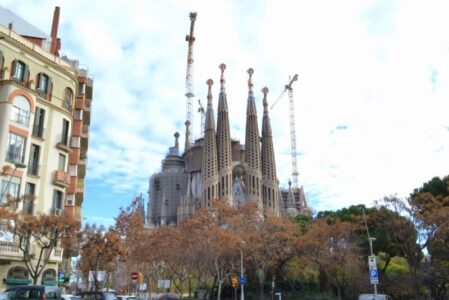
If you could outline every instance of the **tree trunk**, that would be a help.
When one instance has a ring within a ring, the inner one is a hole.
[[[259,299],[263,299],[264,297],[264,282],[263,278],[259,278]]]
[[[218,285],[217,296],[217,300],[221,300],[221,294],[222,290],[223,280],[218,280]]]

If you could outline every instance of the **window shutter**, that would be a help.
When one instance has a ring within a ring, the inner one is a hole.
[[[25,64],[24,72],[23,76],[23,80],[24,86],[29,88],[29,78],[30,74],[29,70],[28,65]]]
[[[16,59],[12,62],[11,69],[10,78],[13,79],[15,75],[15,72],[17,63],[17,59]]]
[[[42,73],[39,73],[36,78],[37,78],[35,86],[36,90],[36,92],[37,90],[39,95],[40,89],[39,91],[41,79]]]
[[[4,69],[3,71],[4,64],[4,58],[3,53],[4,52],[0,51],[0,79],[4,79],[3,78]]]
[[[53,89],[52,81],[50,77],[48,77],[48,82],[46,94],[47,96],[47,100],[50,101],[51,101],[52,95],[52,87]]]

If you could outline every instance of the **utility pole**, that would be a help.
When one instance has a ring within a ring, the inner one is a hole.
[[[377,297],[377,293],[378,275],[376,257],[373,252],[373,248],[372,243],[376,238],[370,236],[368,227],[364,208],[362,208],[367,235],[370,248],[370,255],[368,259],[368,263],[370,276],[370,280],[374,287],[374,295],[376,299]]]

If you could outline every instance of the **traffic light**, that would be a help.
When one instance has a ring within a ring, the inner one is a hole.
[[[238,289],[239,283],[239,277],[236,275],[231,275],[229,276],[230,282],[232,287],[236,289],[237,287]]]
[[[144,278],[142,273],[140,272],[138,272],[138,280],[139,284],[142,284],[144,282]]]

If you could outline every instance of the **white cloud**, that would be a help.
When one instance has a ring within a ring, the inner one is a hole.
[[[184,85],[187,45],[184,39],[189,29],[188,13],[195,9],[198,13],[195,31],[196,40],[194,48],[195,74],[194,133],[198,137],[200,119],[196,109],[196,98],[206,102],[206,79],[214,79],[214,104],[218,101],[219,78],[218,64],[227,63],[226,78],[232,135],[244,142],[245,112],[247,93],[247,68],[255,68],[254,79],[259,118],[262,117],[260,89],[265,85],[270,88],[269,102],[273,103],[279,96],[290,75],[299,73],[299,80],[294,85],[295,111],[300,179],[316,210],[337,208],[358,203],[370,204],[373,200],[392,193],[406,195],[425,181],[449,173],[448,147],[449,43],[447,39],[449,28],[444,1],[421,3],[414,1],[264,1],[259,3],[235,1],[65,1],[21,1],[5,0],[3,4],[40,28],[49,32],[54,5],[61,5],[61,31],[63,52],[87,65],[95,80],[88,179],[106,182],[116,193],[146,191],[149,176],[158,169],[168,147],[174,144],[173,132],[181,132],[180,144],[184,146],[185,92]],[[286,94],[271,112],[278,171],[282,186],[286,186],[291,169],[288,99]]]

